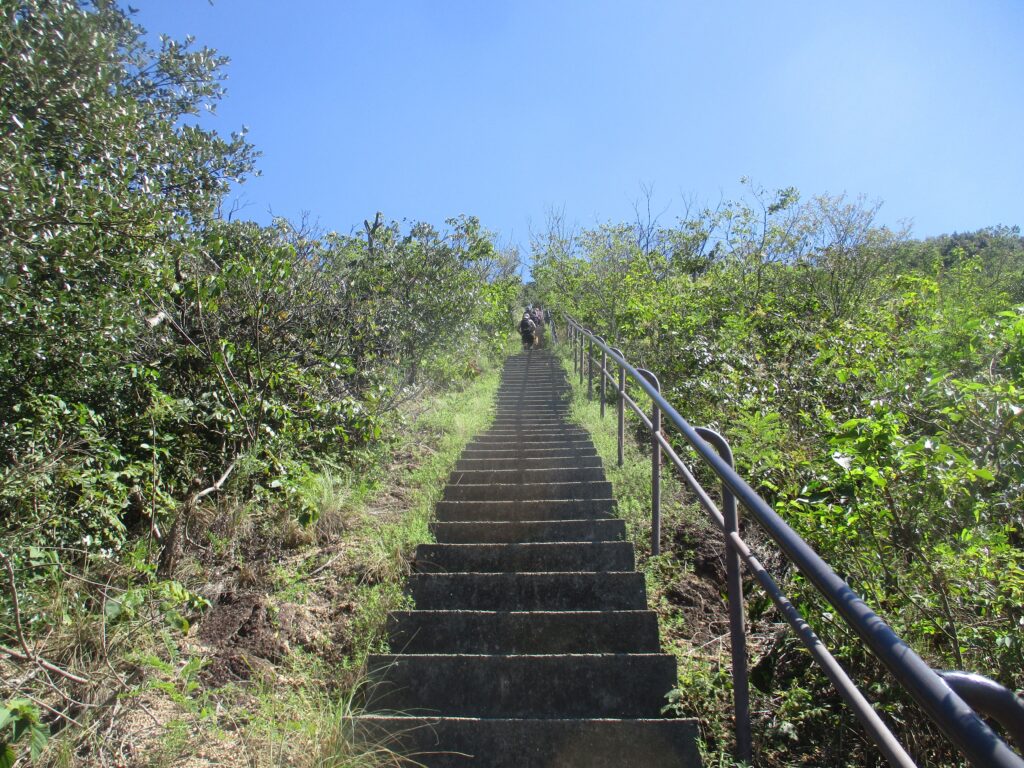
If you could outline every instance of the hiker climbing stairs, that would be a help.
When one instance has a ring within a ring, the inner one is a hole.
[[[557,357],[535,348],[510,358],[505,364],[492,427],[467,446],[436,508],[435,543],[418,547],[409,586],[415,609],[392,614],[389,624],[390,654],[371,657],[368,711],[385,713],[360,718],[361,733],[427,767],[482,766],[489,768],[607,768],[699,765],[694,722],[659,716],[676,678],[675,658],[660,652],[656,615],[647,609],[644,576],[635,571],[634,555],[589,434],[566,419],[570,389]]]

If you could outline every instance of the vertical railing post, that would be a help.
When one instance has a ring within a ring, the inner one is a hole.
[[[574,373],[576,372],[578,365],[577,357],[575,351],[576,335],[576,331],[575,327],[571,325],[567,325],[568,332],[567,333],[567,339],[572,356],[574,369]]]
[[[581,326],[579,329],[579,359],[580,363],[579,368],[579,384],[582,385],[584,380],[584,366],[585,343],[586,339]]]
[[[605,417],[606,401],[607,365],[607,354],[603,348],[601,357],[600,382],[600,415],[602,419]]]
[[[654,556],[660,555],[661,513],[661,489],[660,485],[661,473],[661,447],[656,437],[661,433],[661,412],[656,404],[652,404],[652,530],[651,534],[652,540],[651,549]]]
[[[593,343],[593,339],[589,337],[587,348],[588,393],[588,401],[593,399],[593,382],[594,366]]]
[[[736,739],[736,760],[750,762],[752,758],[752,739],[751,732],[744,607],[742,587],[740,557],[732,542],[730,534],[739,532],[739,516],[735,497],[726,485],[722,482],[722,509],[725,525],[725,555],[727,592],[729,611]],[[715,431],[705,428],[697,428],[696,432],[733,468],[734,464],[733,455],[727,441]]]
[[[625,420],[625,394],[626,374],[625,369],[620,363],[618,372],[617,425],[617,466],[622,467],[624,463],[624,442]],[[619,357],[624,360],[624,356],[621,350],[616,348],[612,348]]]
[[[652,475],[652,483],[651,487],[652,495],[651,552],[654,556],[660,555],[661,501],[661,490],[660,486],[662,457],[661,446],[657,438],[661,431],[661,410],[652,398],[651,425],[651,436],[652,452],[651,457]],[[637,369],[653,386],[660,394],[660,383],[655,374],[645,369]]]

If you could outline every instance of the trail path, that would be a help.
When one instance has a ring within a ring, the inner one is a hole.
[[[416,609],[391,615],[391,654],[372,657],[369,710],[401,714],[366,716],[359,722],[371,739],[389,737],[417,762],[428,767],[483,766],[490,768],[586,768],[698,766],[695,722],[660,718],[660,710],[676,678],[675,658],[660,652],[656,615],[647,608],[644,577],[635,570],[633,545],[625,540],[624,522],[616,518],[611,489],[588,433],[566,420],[570,387],[556,358],[542,349],[511,356],[505,365],[492,427],[467,446],[437,506],[433,529],[438,543],[420,545],[409,585]]]

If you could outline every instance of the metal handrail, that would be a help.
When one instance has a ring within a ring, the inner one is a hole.
[[[660,457],[664,451],[713,520],[724,532],[728,555],[743,561],[840,693],[891,765],[912,768],[915,763],[763,566],[739,535],[734,505],[738,499],[782,551],[836,610],[949,740],[977,768],[1024,768],[1024,760],[999,738],[959,694],[982,689],[976,681],[970,685],[950,676],[953,685],[928,666],[734,470],[726,441],[710,430],[692,427],[661,394],[657,378],[648,371],[633,367],[621,352],[564,312],[566,327],[564,342],[569,344],[581,385],[587,367],[588,397],[593,397],[594,345],[601,353],[601,389],[603,395],[609,360],[618,366],[619,465],[622,465],[625,406],[636,412],[652,435],[652,551],[656,554],[660,545]],[[730,632],[733,644],[734,707],[737,731],[737,758],[749,761],[751,747],[745,651],[740,653],[736,632],[743,632],[742,591],[734,595],[731,574],[726,571],[729,583]],[[721,480],[724,512],[720,511],[660,430],[662,415],[677,428],[681,435]],[[627,375],[651,398],[652,407],[650,419],[625,391]],[[1002,714],[1014,712],[1004,698],[989,694],[972,696],[972,703],[980,708],[999,698]],[[997,715],[986,707],[985,714]]]
[[[1012,691],[993,680],[979,674],[957,671],[939,671],[940,675],[969,705],[998,721],[1007,732],[1019,749],[1024,750],[1024,701]]]

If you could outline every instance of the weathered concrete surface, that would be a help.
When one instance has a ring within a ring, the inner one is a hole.
[[[430,768],[461,766],[480,768],[622,768],[628,767],[699,766],[694,722],[657,718],[676,679],[674,658],[660,653],[656,615],[647,609],[644,577],[635,571],[634,554],[589,434],[566,419],[571,391],[556,359],[541,350],[515,356],[507,364],[492,428],[469,443],[451,476],[431,527],[438,543],[418,546],[408,587],[415,609],[392,613],[388,621],[390,654],[371,657],[367,706],[399,715],[359,718],[360,735],[368,742],[387,746]]]
[[[413,564],[414,569],[419,572],[473,572],[477,573],[550,572],[564,569],[578,572],[615,571],[632,571],[635,567],[632,544],[627,542],[593,542],[574,541],[562,542],[442,544],[424,544],[417,548]]]
[[[430,529],[438,543],[502,543],[620,541],[625,539],[625,522],[620,519],[574,519],[570,520],[536,521],[436,522],[431,524]]]
[[[529,521],[574,520],[592,518],[613,518],[616,508],[615,501],[609,497],[601,499],[572,499],[472,501],[438,501],[435,514],[438,521]]]
[[[573,466],[571,467],[514,468],[488,468],[476,470],[454,470],[449,477],[449,485],[508,484],[542,484],[580,482],[604,482],[604,472],[602,466],[586,467]]]
[[[485,484],[471,485],[467,484],[447,485],[443,495],[444,500],[457,501],[541,500],[558,499],[602,499],[611,497],[612,491],[610,483],[603,481],[579,481],[577,482]]]
[[[414,574],[409,577],[409,590],[416,608],[431,610],[443,608],[474,610],[638,610],[646,607],[646,595],[643,575],[636,572],[588,572],[582,573],[555,572],[551,573],[510,573],[506,574],[464,573]]]
[[[568,456],[562,457],[518,458],[514,461],[520,469],[602,468],[602,461],[597,455],[581,456]],[[461,459],[457,462],[455,471],[507,469],[509,458],[499,457],[495,458]]]
[[[662,719],[493,719],[463,718],[369,717],[360,719],[360,734],[364,740],[409,754],[417,763],[435,768],[464,768],[480,766],[491,768],[693,768],[701,764],[696,746],[697,730],[695,721]]]
[[[653,610],[631,611],[566,611],[562,612],[466,611],[396,611],[389,619],[389,635],[392,653],[542,654],[599,653],[653,653],[659,650],[657,620]]]
[[[381,673],[369,694],[368,708],[410,713],[489,717],[531,718],[546,717],[657,717],[665,703],[666,683],[675,681],[676,659],[668,654],[555,654],[535,655],[401,654],[371,656],[368,663],[370,674]]]

